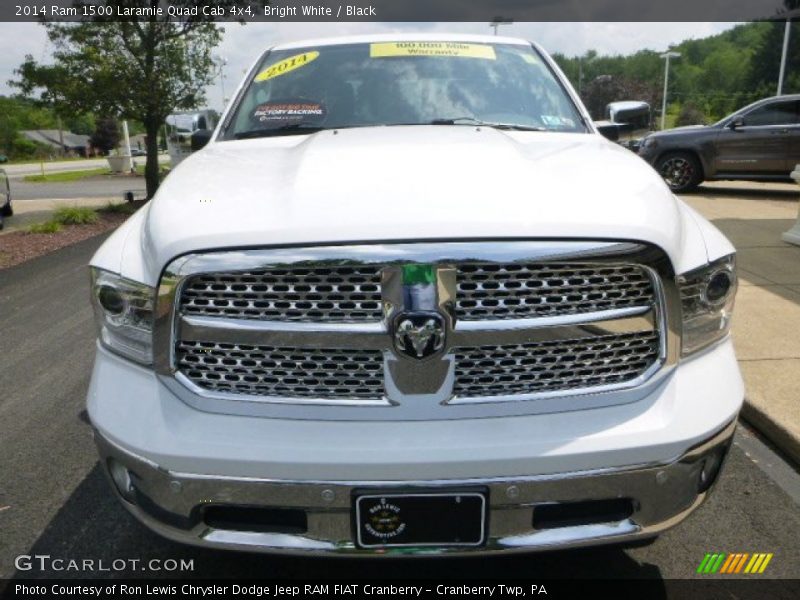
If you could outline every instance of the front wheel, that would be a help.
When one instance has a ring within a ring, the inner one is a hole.
[[[13,211],[10,200],[9,202],[0,209],[0,214],[5,217],[9,217],[13,216]]]
[[[672,153],[666,154],[657,161],[656,169],[673,192],[680,193],[689,191],[697,187],[702,180],[702,168],[697,159],[690,153]]]

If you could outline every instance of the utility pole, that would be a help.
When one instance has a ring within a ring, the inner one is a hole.
[[[63,128],[62,120],[60,116],[57,116],[57,123],[59,139],[60,149],[60,153],[62,157],[66,155],[66,149],[64,141]]]
[[[782,51],[779,74],[779,79],[777,89],[777,94],[778,96],[782,95],[783,85],[785,76],[785,72],[788,50],[791,28],[791,18],[786,19],[783,43]]]
[[[669,72],[670,58],[677,58],[681,56],[680,52],[668,51],[660,56],[661,58],[665,58],[665,67],[664,86],[662,102],[661,127],[661,131],[665,129],[666,109],[667,104],[668,84]]]
[[[785,11],[780,14],[786,19],[784,31],[784,35],[781,58],[777,91],[778,96],[782,95],[784,86],[790,37],[792,19],[800,17],[800,9],[796,8],[796,9]]]
[[[134,170],[133,163],[131,156],[131,149],[129,132],[127,120],[123,120],[122,124],[123,128],[123,136],[125,151],[125,155],[130,162],[131,168],[131,172]]]

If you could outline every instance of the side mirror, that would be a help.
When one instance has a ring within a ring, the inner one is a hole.
[[[734,119],[728,125],[730,129],[735,130],[745,125],[744,120],[740,117],[738,117]]]
[[[203,148],[210,140],[214,131],[207,129],[202,129],[192,133],[191,138],[191,151],[194,152],[199,150]]]
[[[595,122],[595,125],[599,133],[608,139],[615,142],[619,140],[620,134],[620,129],[618,125],[607,121],[603,122]]]

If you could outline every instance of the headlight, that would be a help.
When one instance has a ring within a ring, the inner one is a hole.
[[[643,149],[655,147],[657,144],[656,138],[650,136],[642,139],[640,144],[640,148]]]
[[[702,349],[726,336],[729,332],[737,284],[735,265],[735,255],[729,255],[700,268],[679,276],[678,281],[683,312],[682,355],[686,356]]]
[[[107,271],[91,267],[92,300],[99,337],[104,346],[121,355],[143,364],[152,364],[152,333],[154,289],[146,285],[129,280]]]

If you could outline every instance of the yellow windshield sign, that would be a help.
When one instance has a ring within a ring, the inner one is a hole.
[[[371,58],[395,57],[422,56],[459,57],[476,58],[494,60],[496,59],[494,48],[489,45],[452,42],[411,42],[374,43],[370,44],[370,54]]]
[[[262,82],[283,75],[306,65],[316,59],[319,55],[319,51],[312,51],[294,55],[278,62],[268,67],[259,73],[255,78],[255,82]]]

